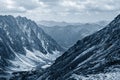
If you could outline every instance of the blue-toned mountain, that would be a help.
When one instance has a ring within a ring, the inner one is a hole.
[[[38,78],[38,80],[80,80],[83,78],[79,76],[82,75],[97,74],[102,73],[105,75],[105,73],[109,73],[108,74],[112,73],[118,69],[117,72],[120,68],[120,15],[118,15],[113,21],[104,28],[101,30],[91,35],[84,38],[85,39],[80,40],[72,47],[61,56],[60,57],[56,59],[55,63],[49,68],[46,71],[43,75]],[[112,78],[108,76],[103,76],[103,78],[101,74],[101,77],[97,77],[93,76],[94,78],[95,79],[89,78],[91,80],[102,80],[106,79],[106,80],[112,79]],[[116,77],[114,75],[110,75],[112,76]],[[118,80],[119,77],[115,79]],[[88,78],[84,79],[82,80],[88,80],[86,79]],[[117,73],[116,76],[119,76]],[[108,77],[108,79],[106,78]]]
[[[0,69],[3,71],[19,71],[30,70],[34,68],[39,65],[40,66],[44,68],[45,65],[51,65],[52,61],[53,61],[63,52],[63,48],[57,44],[57,42],[48,35],[39,27],[37,25],[34,21],[31,20],[26,18],[27,17],[19,17],[21,16],[16,17],[16,18],[10,15],[6,16],[0,16]]]

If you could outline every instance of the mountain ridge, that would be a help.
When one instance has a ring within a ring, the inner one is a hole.
[[[6,15],[4,16],[0,16],[0,50],[0,57],[1,55],[0,64],[0,68],[4,70],[4,71],[8,70],[13,71],[25,69],[25,70],[29,67],[30,70],[32,66],[33,67],[35,67],[39,62],[42,66],[43,65],[50,62],[51,63],[53,61],[51,57],[52,57],[52,55],[54,60],[57,56],[61,55],[62,51],[64,51],[64,49],[60,46],[59,46],[55,40],[54,40],[48,35],[39,27],[38,26],[35,22],[31,20],[26,18],[27,17],[19,17],[21,16],[16,17],[16,18],[11,15]],[[3,63],[5,64],[2,64]]]
[[[113,21],[104,28],[101,30],[91,35],[86,37],[81,40],[80,40],[72,47],[61,56],[57,58],[54,64],[47,70],[45,74],[38,78],[38,80],[42,79],[45,80],[45,79],[52,80],[73,80],[76,79],[72,77],[71,78],[72,74],[81,75],[96,74],[102,72],[102,73],[111,71],[111,68],[113,71],[115,67],[119,69],[120,67],[120,54],[119,56],[120,50],[120,15],[118,15]]]
[[[93,23],[95,24],[86,23],[88,24],[73,25],[69,25],[62,27],[64,26],[60,27],[62,26],[55,26],[51,27],[41,26],[43,27],[39,26],[54,39],[59,43],[57,44],[60,44],[63,48],[67,49],[71,47],[71,46],[75,44],[75,42],[76,42],[81,39],[82,39],[87,36],[105,27],[103,26],[102,26],[96,23],[97,24]]]

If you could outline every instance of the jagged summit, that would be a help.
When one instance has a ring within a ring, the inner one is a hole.
[[[16,16],[18,17],[14,17],[18,20],[25,21],[30,21],[35,23],[36,24],[34,21],[25,17],[20,16]]]
[[[16,18],[10,15],[6,15],[4,16],[0,16],[0,68],[4,71],[14,71],[27,70],[36,67],[39,63],[39,66],[42,66],[47,64],[50,65],[54,59],[60,55],[62,54],[63,48],[57,44],[58,43],[54,40],[48,35],[39,27],[38,28],[37,24],[33,21],[24,17],[19,16]]]
[[[0,17],[14,17],[11,15],[0,15]]]

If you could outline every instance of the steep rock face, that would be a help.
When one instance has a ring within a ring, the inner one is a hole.
[[[120,15],[118,15],[112,22],[103,29],[91,35],[84,38],[85,39],[80,40],[72,47],[55,61],[55,62],[51,67],[46,70],[46,73],[39,77],[38,80],[73,80],[75,79],[70,77],[74,74],[78,75],[82,75],[95,74],[102,72],[102,73],[107,72],[114,70],[114,68],[119,68],[120,70]]]
[[[8,70],[9,71],[17,71],[31,69],[39,64],[41,64],[38,66],[42,66],[48,63],[51,64],[51,63],[54,59],[60,55],[63,50],[64,49],[60,47],[55,40],[54,40],[49,36],[39,27],[37,25],[35,22],[28,19],[27,18],[18,16],[19,17],[13,18],[15,17],[8,15],[10,16],[0,16],[0,68],[4,71]]]
[[[37,50],[37,46],[35,44],[42,45],[41,48],[38,49],[44,48],[42,50],[44,49],[46,51],[41,51],[44,53],[51,53],[52,55],[53,51],[60,50],[58,51],[63,51],[63,49],[59,46],[55,40],[54,40],[48,35],[40,28],[39,28],[35,22],[30,20],[28,20],[25,18],[17,17],[17,21],[19,26],[20,26],[20,28],[23,32],[23,33],[27,35],[30,40],[31,44],[32,44],[34,45],[31,46],[36,47]],[[34,40],[37,40],[35,41],[34,42],[34,43],[31,42]],[[23,26],[25,27],[22,27]]]

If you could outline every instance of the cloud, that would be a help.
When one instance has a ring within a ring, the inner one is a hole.
[[[21,15],[28,16],[33,19],[47,19],[51,20],[52,19],[57,20],[61,19],[62,20],[69,20],[67,19],[71,20],[72,19],[73,21],[72,17],[74,17],[76,21],[77,20],[81,20],[77,18],[79,17],[77,16],[81,16],[79,18],[87,15],[89,18],[89,16],[93,17],[95,15],[99,16],[104,14],[109,13],[109,15],[113,15],[111,14],[119,12],[120,8],[120,4],[119,6],[120,0],[108,0],[110,1],[106,0],[0,0],[0,14],[8,14]]]
[[[61,6],[63,6],[69,10],[73,10],[73,9],[79,12],[82,11],[88,12],[88,11],[92,12],[90,11],[95,12],[93,11],[97,12],[95,11],[99,12],[103,12],[107,11],[105,12],[110,11],[118,11],[120,8],[119,4],[120,2],[119,0],[113,0],[115,1],[111,0],[107,1],[108,0],[63,0],[63,3],[62,1]]]
[[[115,1],[111,0],[107,1],[108,0],[1,0],[0,3],[1,7],[0,5],[0,11],[5,12],[3,11],[7,12],[5,11],[9,12],[9,11],[13,12],[17,11],[15,12],[23,12],[31,10],[35,10],[37,8],[42,8],[42,10],[47,9],[52,10],[50,11],[55,13],[59,12],[57,13],[62,12],[73,12],[71,11],[79,12],[83,11],[85,12],[89,12],[93,11],[98,12],[104,11],[102,12],[109,11],[118,11],[120,9],[119,2],[120,4],[120,0],[113,0]]]
[[[45,5],[41,2],[40,2],[37,0],[1,0],[0,3],[1,7],[0,5],[0,12],[7,12],[14,13],[25,12],[29,10],[33,10],[39,7],[44,7]]]
[[[9,14],[9,12],[13,13],[17,13],[18,11],[18,13],[25,12],[27,10],[25,8],[21,6],[17,6],[15,2],[12,0],[1,0],[0,3],[1,7],[0,5],[0,11],[1,13],[5,13],[8,12]]]
[[[58,3],[59,4],[61,0],[39,0],[39,2],[42,2],[50,6],[54,6],[57,5],[58,7]]]
[[[16,0],[16,2],[15,2],[17,6],[21,6],[28,10],[30,10],[35,9],[39,7],[43,7],[44,5],[45,4],[41,3],[37,0]]]
[[[107,11],[105,12],[110,11],[118,11],[120,8],[119,4],[120,2],[119,0],[113,0],[115,1],[111,0],[107,1],[108,0],[99,0],[101,1],[95,0],[85,0],[87,1],[83,4],[85,5],[87,10],[92,11],[96,11],[100,12],[103,11],[103,12]]]

